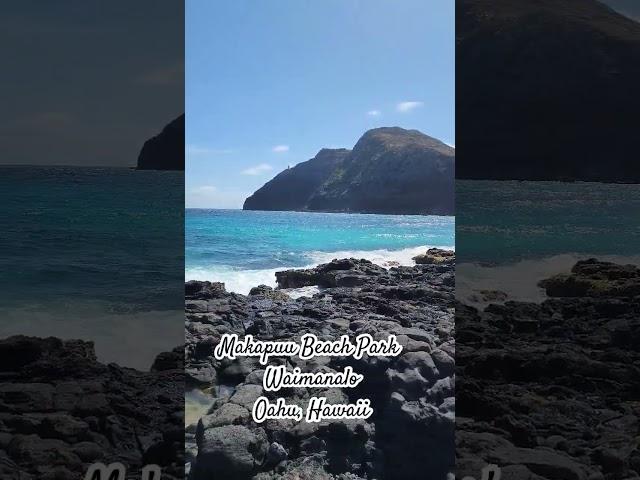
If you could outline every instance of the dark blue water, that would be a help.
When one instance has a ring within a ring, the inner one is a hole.
[[[183,310],[183,174],[175,172],[136,171],[123,168],[23,167],[0,167],[0,189],[3,193],[3,210],[9,214],[0,218],[2,257],[0,261],[0,312],[3,317],[0,335],[19,333],[95,339],[99,353],[105,353],[108,360],[119,360],[137,348],[149,355],[151,351],[180,344],[182,340],[182,319],[175,313]],[[145,331],[156,320],[155,330]],[[110,348],[109,343],[119,342],[118,348]]]
[[[640,253],[640,185],[586,183],[458,181],[456,189],[458,245],[458,260],[494,264],[567,253],[602,255],[612,254],[623,255],[635,255]]]
[[[296,212],[266,212],[231,210],[211,210],[187,209],[185,219],[186,279],[225,281],[228,289],[246,293],[250,288],[263,283],[273,285],[275,281],[274,271],[288,268],[303,267],[346,257],[367,258],[382,264],[390,262],[411,263],[411,257],[425,250],[427,246],[454,247],[455,223],[453,217],[347,214]]]

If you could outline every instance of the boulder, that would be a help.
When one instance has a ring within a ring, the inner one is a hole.
[[[206,429],[198,443],[198,452],[194,474],[194,480],[209,480],[213,478],[219,478],[227,480],[241,480],[250,479],[259,469],[264,459],[268,444],[264,432],[260,429],[251,430],[244,426],[238,425],[228,425]]]
[[[451,263],[455,261],[455,252],[441,249],[437,248],[428,249],[426,253],[413,257],[416,264],[424,264],[429,265],[436,264]]]

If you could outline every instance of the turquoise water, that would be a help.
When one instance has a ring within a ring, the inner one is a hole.
[[[139,171],[121,168],[31,167],[0,167],[0,189],[3,193],[3,209],[8,215],[0,216],[0,247],[2,254],[0,261],[0,336],[23,334],[94,340],[99,357],[106,360],[146,368],[155,354],[182,343],[183,277],[183,173]]]
[[[228,290],[244,292],[261,283],[274,285],[276,270],[314,265],[339,257],[367,258],[380,263],[396,262],[409,263],[412,257],[427,246],[454,247],[455,223],[453,217],[290,212],[261,212],[255,211],[187,209],[185,220],[185,278],[226,282]]]
[[[543,295],[536,282],[554,274],[568,271],[580,259],[594,257],[622,263],[640,263],[640,185],[581,183],[496,181],[457,181],[456,188],[457,269],[456,282],[458,294],[464,297],[473,290],[486,289],[504,290],[515,298],[527,300],[540,300]]]

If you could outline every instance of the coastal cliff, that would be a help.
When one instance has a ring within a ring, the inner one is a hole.
[[[454,187],[455,149],[416,130],[407,130],[397,127],[385,127],[367,131],[360,139],[352,150],[342,149],[323,149],[315,157],[282,172],[246,199],[243,209],[248,210],[283,210],[349,212],[393,214],[428,214],[451,215],[454,211]]]
[[[636,160],[637,140],[636,117],[640,104],[637,87],[640,82],[640,25],[596,0],[540,1],[518,0],[463,0],[457,3],[456,26],[456,63],[457,69],[456,102],[457,130],[460,134],[458,146],[467,159],[458,166],[456,174],[459,179],[527,180],[640,181],[640,167]]]
[[[137,170],[184,170],[185,166],[184,156],[185,134],[185,117],[184,114],[169,123],[159,134],[146,141],[143,146],[138,157]]]

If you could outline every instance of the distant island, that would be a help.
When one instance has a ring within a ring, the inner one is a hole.
[[[367,131],[352,149],[322,149],[314,158],[283,171],[245,200],[243,210],[284,210],[392,214],[421,214],[454,215],[454,201],[455,149],[416,130],[407,130],[397,127],[385,127]]]
[[[185,116],[183,114],[169,123],[159,134],[146,141],[143,146],[138,157],[137,170],[185,170]]]
[[[640,165],[637,161],[638,140],[637,117],[640,106],[640,97],[637,93],[640,82],[640,24],[595,0],[536,0],[501,0],[463,0],[457,4],[456,23],[456,111],[458,139],[457,145],[465,160],[457,166],[457,178],[464,179],[592,181],[617,182],[640,182]]]

